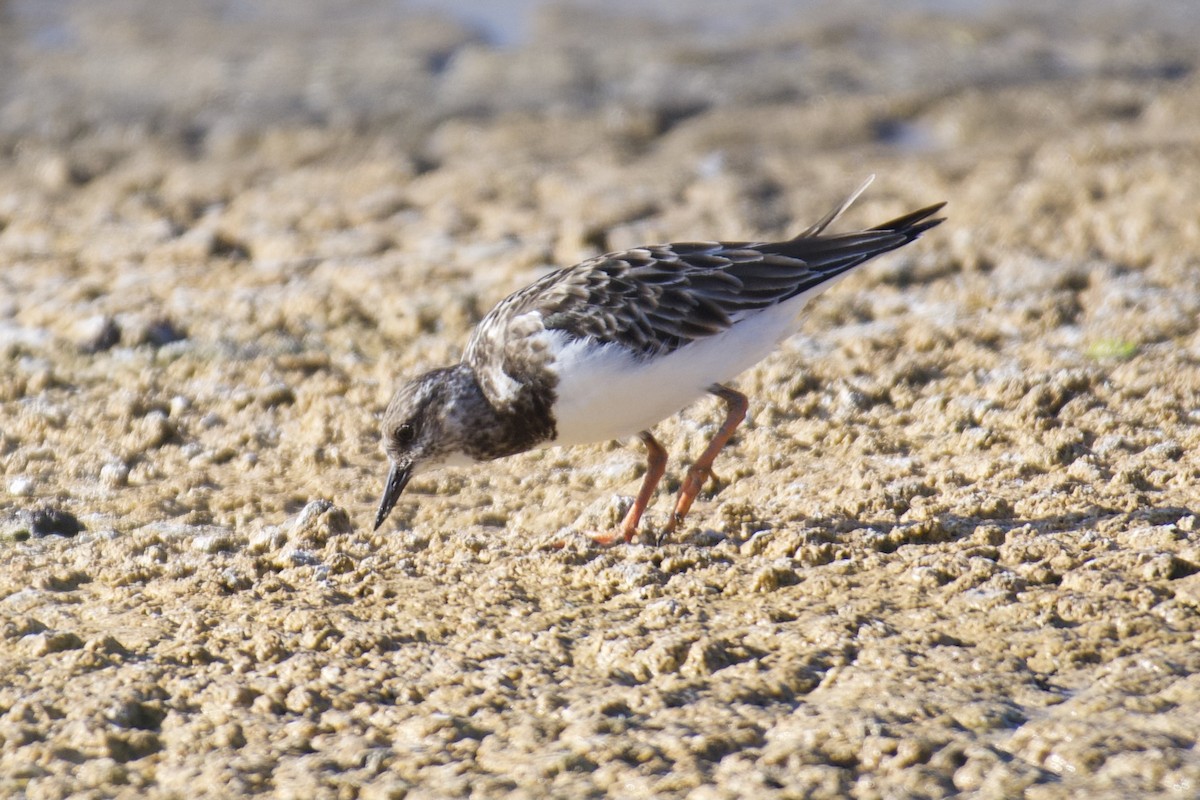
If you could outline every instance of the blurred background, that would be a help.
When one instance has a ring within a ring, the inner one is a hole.
[[[461,0],[362,0],[358,2],[251,0],[4,0],[0,5],[0,134],[69,138],[88,127],[131,126],[183,137],[201,148],[243,130],[274,124],[311,124],[352,129],[386,125],[402,136],[419,136],[448,116],[622,108],[654,111],[663,124],[710,109],[782,102],[811,103],[828,93],[947,91],[975,84],[990,87],[1092,76],[1181,79],[1193,68],[1200,11],[1190,0],[1147,3],[1130,0],[1064,0],[1033,4],[1016,0],[907,0],[892,3],[749,0],[642,3],[631,0],[507,0],[479,4]],[[882,126],[878,135],[930,146],[921,133]]]

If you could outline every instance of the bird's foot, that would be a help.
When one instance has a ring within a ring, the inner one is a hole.
[[[619,531],[613,531],[602,534],[596,534],[589,537],[592,542],[602,547],[612,547],[624,541],[624,535]]]
[[[651,534],[644,530],[629,527],[623,524],[615,530],[606,533],[593,535],[590,538],[592,542],[603,547],[611,547],[622,543],[629,544],[636,542],[644,543],[649,542],[658,544],[661,535],[655,533]]]

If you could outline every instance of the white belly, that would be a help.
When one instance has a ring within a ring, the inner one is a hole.
[[[712,384],[728,381],[766,357],[798,327],[798,313],[810,298],[829,286],[832,280],[784,303],[751,315],[720,334],[695,341],[659,358],[640,359],[618,345],[589,346],[585,341],[568,342],[565,333],[550,331],[565,346],[558,359],[558,397],[555,407],[558,437],[547,445],[571,445],[628,437],[647,429],[702,397]]]

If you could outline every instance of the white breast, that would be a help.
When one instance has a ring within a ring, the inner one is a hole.
[[[560,351],[556,360],[559,381],[555,412],[558,436],[550,445],[572,445],[627,437],[649,428],[703,396],[711,384],[726,382],[766,357],[798,328],[798,315],[807,301],[834,282],[830,281],[779,305],[748,315],[725,332],[693,342],[665,356],[650,359],[640,358],[621,346],[585,340],[570,340],[561,331],[550,331]]]

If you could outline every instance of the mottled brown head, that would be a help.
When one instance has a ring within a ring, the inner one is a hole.
[[[385,490],[374,522],[377,530],[383,523],[411,478],[418,474],[446,466],[474,462],[478,457],[469,454],[473,426],[487,423],[490,409],[469,369],[461,364],[454,367],[432,370],[409,382],[396,391],[384,414],[381,427],[383,448],[391,464]]]

